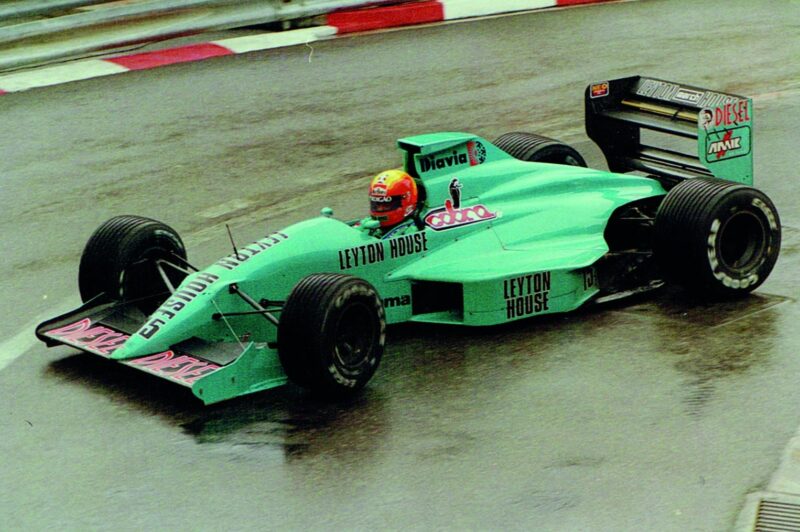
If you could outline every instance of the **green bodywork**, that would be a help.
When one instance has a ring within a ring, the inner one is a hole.
[[[573,311],[599,295],[598,264],[610,251],[603,233],[613,213],[625,205],[666,195],[665,180],[622,173],[637,170],[677,179],[711,176],[752,184],[752,100],[649,78],[632,77],[593,84],[586,91],[587,133],[601,148],[614,173],[579,167],[520,161],[482,138],[466,133],[437,133],[399,139],[404,169],[416,179],[423,198],[415,224],[382,238],[370,223],[337,221],[326,208],[322,216],[284,228],[189,276],[153,314],[132,316],[133,305],[88,303],[80,309],[40,325],[36,334],[50,345],[63,343],[108,357],[187,386],[207,404],[278,386],[287,381],[278,357],[277,328],[281,306],[299,280],[310,274],[333,272],[361,277],[373,285],[383,300],[388,324],[410,321],[476,326],[494,325],[532,316]],[[697,157],[652,148],[641,143],[639,127],[697,140]],[[273,323],[252,309],[258,300],[273,310]]]
[[[349,274],[369,281],[383,300],[388,324],[409,321],[475,326],[494,325],[532,316],[572,311],[599,295],[597,264],[610,250],[603,235],[612,212],[638,200],[665,196],[666,190],[657,179],[561,165],[526,162],[514,158],[480,137],[464,133],[439,133],[399,139],[405,170],[415,177],[425,197],[416,223],[397,236],[380,237],[372,225],[335,220],[325,208],[322,216],[286,227],[187,277],[150,317],[140,316],[134,327],[107,329],[115,306],[98,308],[91,305],[42,325],[37,334],[50,344],[63,343],[86,349],[190,387],[195,395],[208,404],[278,386],[287,381],[278,356],[277,327],[252,309],[237,290],[257,301],[284,302],[299,280],[310,274],[328,272]],[[699,128],[699,156],[715,157],[707,166],[730,170],[742,183],[752,179],[749,124],[738,124],[730,135],[748,136],[717,159],[718,148],[711,145],[726,133],[714,127]],[[180,355],[196,352],[186,342],[202,345],[206,353],[217,349],[234,353],[224,360]],[[280,320],[279,303],[272,314]]]
[[[439,230],[427,227],[383,240],[360,226],[323,216],[292,225],[238,251],[234,254],[186,278],[177,290],[188,302],[173,295],[110,358],[128,360],[168,350],[189,337],[209,343],[241,342],[242,354],[234,361],[192,383],[192,391],[207,403],[277,386],[286,382],[276,351],[277,328],[258,315],[231,316],[225,319],[213,319],[214,314],[244,312],[252,309],[228,288],[234,284],[256,299],[285,300],[294,285],[308,274],[323,272],[347,273],[370,281],[384,300],[387,323],[411,321],[480,326],[498,324],[526,317],[575,310],[598,293],[594,264],[609,250],[602,233],[609,218],[616,208],[633,201],[666,194],[657,180],[569,166],[524,162],[513,158],[480,137],[462,133],[441,133],[401,139],[398,143],[404,154],[406,169],[417,175],[427,194],[422,218],[452,201],[449,187],[455,178],[461,186],[461,207],[451,215],[473,223]],[[443,304],[429,309],[414,304],[427,291],[444,294]]]

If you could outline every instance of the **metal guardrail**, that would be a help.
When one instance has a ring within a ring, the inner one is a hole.
[[[13,25],[0,28],[0,44],[54,34],[59,32],[72,31],[107,23],[113,23],[117,24],[143,17],[152,17],[185,9],[219,3],[212,0],[174,0],[170,1],[151,0],[130,4],[111,5],[102,9],[80,12]]]
[[[65,0],[40,1],[22,0],[3,4],[0,8],[0,21],[13,23],[0,26],[0,71],[29,67],[137,43],[162,40],[194,33],[309,18],[340,9],[374,5],[398,3],[404,0],[143,0],[122,2]],[[49,17],[14,24],[12,19],[35,14]]]
[[[95,4],[102,4],[106,0],[20,0],[18,1],[4,2],[0,7],[0,23],[6,19],[13,19],[33,15],[47,14],[55,11],[75,8]]]

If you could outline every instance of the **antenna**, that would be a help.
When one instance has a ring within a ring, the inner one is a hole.
[[[234,254],[237,260],[244,260],[240,255],[234,241],[230,227],[226,222],[225,226],[227,230],[230,241],[233,248]]]

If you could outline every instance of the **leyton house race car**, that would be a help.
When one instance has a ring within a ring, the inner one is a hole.
[[[770,198],[752,187],[752,102],[749,98],[638,76],[591,84],[585,94],[586,133],[603,151],[611,172],[588,169],[581,155],[569,145],[531,133],[506,133],[492,143],[467,133],[433,133],[398,140],[404,170],[416,179],[420,192],[419,207],[410,232],[381,238],[377,221],[338,221],[327,208],[321,215],[269,234],[200,270],[189,264],[181,237],[164,223],[136,216],[118,216],[102,224],[87,241],[79,266],[80,308],[40,324],[35,333],[48,345],[65,344],[153,374],[190,388],[206,405],[291,382],[324,396],[338,397],[362,388],[375,373],[383,353],[387,324],[410,321],[475,326],[499,324],[533,316],[572,311],[585,305],[648,290],[670,281],[701,297],[722,298],[748,294],[766,280],[778,257],[781,235],[779,216]]]

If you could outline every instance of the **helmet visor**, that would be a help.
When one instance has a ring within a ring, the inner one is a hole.
[[[381,213],[393,211],[401,207],[403,196],[401,195],[397,195],[395,196],[370,196],[370,208],[372,213]]]

